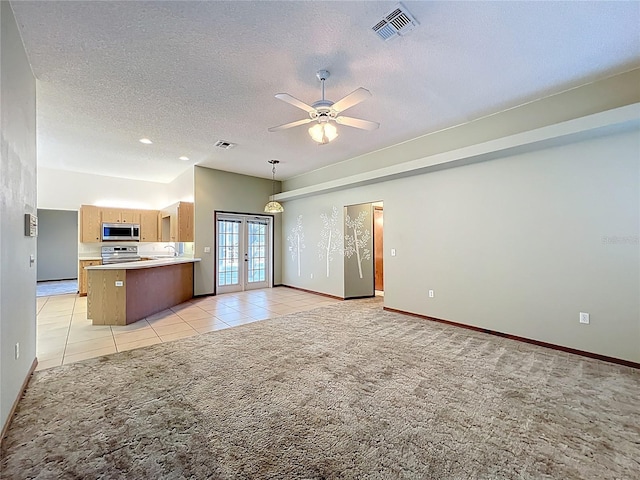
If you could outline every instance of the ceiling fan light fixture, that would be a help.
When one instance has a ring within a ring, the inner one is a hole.
[[[328,122],[324,122],[322,123],[318,123],[310,128],[308,130],[309,134],[313,140],[319,144],[326,144],[334,140],[338,135],[336,127],[332,124]]]
[[[319,70],[316,75],[322,86],[322,98],[310,105],[286,93],[279,93],[275,95],[276,98],[307,112],[308,118],[291,122],[274,127],[270,127],[267,131],[274,132],[283,130],[318,121],[307,131],[313,140],[319,144],[326,144],[338,137],[338,132],[333,122],[350,127],[366,130],[374,130],[379,127],[379,123],[366,120],[343,116],[342,112],[371,97],[371,93],[367,89],[360,87],[355,90],[335,103],[325,98],[325,82],[330,74],[325,70]]]

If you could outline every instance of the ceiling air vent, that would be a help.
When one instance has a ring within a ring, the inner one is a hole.
[[[386,41],[405,35],[414,29],[419,23],[401,3],[399,3],[379,21],[371,29],[381,38]]]
[[[216,147],[227,150],[228,149],[234,148],[236,145],[236,144],[230,142],[219,140],[213,145]]]

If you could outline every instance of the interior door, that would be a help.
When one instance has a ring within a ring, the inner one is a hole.
[[[259,288],[271,287],[272,256],[271,241],[271,217],[222,214],[216,214],[216,260],[217,268],[216,293],[227,293]]]

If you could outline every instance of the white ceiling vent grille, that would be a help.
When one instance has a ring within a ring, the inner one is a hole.
[[[386,41],[405,35],[414,29],[419,23],[401,3],[398,3],[394,8],[383,17],[383,19],[376,23],[371,29],[381,38]]]
[[[219,140],[213,145],[216,147],[227,150],[235,147],[237,145],[235,144],[230,142]]]

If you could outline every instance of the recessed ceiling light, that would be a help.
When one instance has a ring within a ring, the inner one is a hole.
[[[190,160],[189,159],[189,158],[185,156],[181,156],[180,155],[179,160],[186,161]]]
[[[153,143],[150,139],[146,138],[141,138],[139,141],[144,144],[151,144]]]

